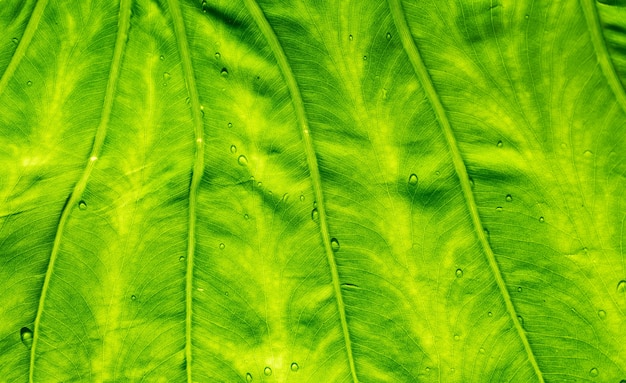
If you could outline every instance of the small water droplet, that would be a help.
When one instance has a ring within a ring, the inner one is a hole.
[[[190,97],[187,97],[185,100],[186,105],[187,104],[190,104]]]
[[[18,44],[19,41],[18,38],[12,38],[12,42],[16,44]]]
[[[199,288],[198,286],[197,291],[202,292],[206,291],[205,290],[204,288],[200,287]]]
[[[237,149],[235,145],[231,145],[230,149],[231,153],[236,153],[237,151]]]
[[[463,277],[463,270],[461,269],[457,269],[455,273],[456,277],[459,278]]]
[[[468,180],[469,183],[471,188],[474,188],[474,184],[475,186],[473,178],[469,177]]]
[[[202,10],[205,14],[207,11],[207,4],[206,0],[203,0],[201,4],[202,6]]]
[[[353,41],[353,35],[349,35],[349,40],[352,41]]]
[[[295,362],[294,361],[291,365],[291,371],[296,372],[299,370],[299,365]]]
[[[509,194],[508,194],[505,199],[506,199],[507,202],[512,202],[512,200],[513,200],[511,195]]]
[[[313,221],[317,221],[319,216],[318,210],[315,207],[311,212],[311,218]]]
[[[225,244],[224,243],[221,243],[220,242],[219,247],[222,251],[225,247]]]
[[[29,349],[31,348],[33,339],[33,334],[32,330],[27,327],[22,327],[20,330],[20,337],[23,344]]]
[[[501,140],[497,142],[497,147],[501,148],[502,146],[503,148],[503,143]]]
[[[365,54],[363,57],[363,60],[367,60],[367,56]]]
[[[233,125],[230,121],[227,125],[228,128],[232,128]]]
[[[488,312],[488,316],[491,317],[493,316],[493,313],[492,312]]]
[[[600,374],[599,373],[598,369],[594,367],[595,368],[590,369],[589,374],[592,377],[596,377]]]
[[[479,351],[480,354],[484,354],[485,353],[485,349],[484,348],[480,348]]]
[[[169,72],[164,72],[163,75],[163,79],[167,81],[168,80],[171,78],[171,74],[170,76]]]
[[[501,206],[497,206],[499,207],[496,207],[496,211],[501,212],[503,211],[503,208]]]
[[[437,176],[439,176],[440,175],[440,171],[436,171],[435,174]]]
[[[162,61],[166,58],[165,57],[164,55],[160,55],[159,59]]]
[[[246,166],[248,163],[248,161],[245,155],[240,155],[238,158],[238,164],[242,166]]]
[[[221,55],[220,52],[216,52],[214,55],[216,59],[220,59]]]
[[[626,293],[626,280],[622,280],[618,282],[617,288],[617,292],[622,294]]]
[[[460,340],[460,336],[458,335],[454,335],[454,339],[455,341],[459,341]]]
[[[249,215],[248,214],[244,214],[244,219],[247,220],[249,219]]]
[[[84,210],[83,211],[87,209],[87,205],[85,201],[80,201],[78,205],[80,210]]]
[[[335,252],[339,251],[340,247],[339,241],[335,238],[332,238],[331,241],[331,247],[334,252]]]
[[[281,199],[281,201],[286,202],[287,202],[287,201],[289,197],[289,193],[284,193]]]
[[[248,382],[252,382],[253,380],[253,378],[251,374],[249,373],[247,373],[246,376],[246,381]]]
[[[229,73],[227,69],[228,68],[222,68],[220,72],[221,76],[226,77],[230,74]]]
[[[418,184],[418,179],[417,175],[413,173],[414,174],[411,174],[408,180],[409,185],[410,185],[414,186]]]
[[[32,86],[32,81],[27,81],[27,86]]]
[[[269,367],[265,367],[264,371],[264,375],[268,376],[272,375],[272,369]]]
[[[598,313],[598,317],[601,319],[605,319],[606,317],[606,312],[603,310],[599,310]]]
[[[520,292],[524,291],[523,290],[523,288],[522,287],[518,287],[517,291]]]
[[[387,32],[386,37],[387,40],[390,40],[392,36],[391,37],[391,33]]]
[[[525,19],[529,19],[529,15],[525,15]]]
[[[524,326],[524,320],[522,316],[517,316],[517,318],[521,326]]]
[[[584,152],[584,156],[586,157],[590,157],[593,156],[593,152],[589,150],[587,150]]]
[[[263,184],[262,183],[260,180],[258,183],[257,181],[257,187],[261,188]]]
[[[185,256],[180,256],[179,259],[180,262],[184,262],[185,260]]]
[[[544,223],[545,220],[543,216],[541,216],[540,218],[539,216],[539,221],[540,223]]]
[[[305,197],[302,193],[299,198],[301,202],[305,201]]]
[[[429,368],[431,367],[426,367],[425,370],[428,374],[429,373],[431,369]]]
[[[132,299],[133,301],[137,299],[138,298],[134,295],[132,295],[131,297],[131,301]]]

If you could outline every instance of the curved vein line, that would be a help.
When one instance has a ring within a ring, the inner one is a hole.
[[[182,63],[183,73],[190,98],[195,137],[195,157],[192,171],[189,195],[189,228],[187,249],[186,290],[186,309],[185,330],[186,334],[185,351],[187,382],[192,383],[192,333],[191,329],[192,325],[193,274],[196,243],[195,235],[197,216],[196,208],[198,191],[204,170],[204,145],[203,141],[204,131],[203,122],[200,113],[201,107],[191,59],[181,7],[177,0],[169,0],[168,4],[172,15],[174,30]]]
[[[580,2],[590,35],[593,46],[601,69],[608,83],[623,111],[626,112],[626,91],[621,83],[614,66],[605,43],[599,16],[598,11],[593,0],[580,0]]]
[[[443,131],[448,146],[451,152],[453,162],[472,221],[481,246],[487,257],[488,262],[506,306],[507,311],[522,342],[530,362],[540,383],[544,383],[544,380],[529,342],[519,320],[493,252],[483,229],[469,181],[469,177],[449,121],[430,76],[423,62],[416,43],[411,34],[402,5],[400,0],[388,0],[390,8],[404,48],[410,60],[416,74],[425,91],[427,97],[434,110],[437,119]]]
[[[100,122],[96,130],[89,159],[81,177],[75,186],[67,202],[62,211],[54,241],[43,285],[33,329],[33,341],[30,355],[29,382],[33,383],[36,348],[39,339],[38,332],[47,293],[55,263],[59,252],[61,240],[69,215],[81,197],[86,187],[88,180],[98,158],[106,136],[106,131],[109,123],[113,102],[114,94],[116,90],[120,72],[122,58],[128,36],[130,21],[130,10],[131,0],[120,0],[118,28],[113,57],[111,64],[107,86],[103,102],[103,107]]]
[[[31,42],[35,32],[37,30],[41,17],[48,2],[48,0],[39,0],[36,4],[23,34],[14,53],[5,71],[0,79],[0,95],[4,92],[7,84],[12,77],[19,64],[24,56],[27,49]]]
[[[259,28],[262,32],[273,52],[287,85],[292,98],[298,124],[304,141],[306,156],[316,200],[321,232],[325,251],[329,265],[343,333],[347,355],[353,382],[358,383],[355,365],[347,322],[345,308],[341,291],[337,266],[332,248],[330,235],[328,227],[317,159],[309,129],[308,121],[299,87],[283,49],[277,37],[256,0],[244,0],[245,4]]]

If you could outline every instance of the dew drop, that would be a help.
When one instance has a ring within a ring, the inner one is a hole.
[[[353,35],[349,35],[349,40],[352,41],[353,41]]]
[[[233,125],[230,121],[227,125],[228,128],[232,128]]]
[[[226,69],[228,68],[222,68],[220,72],[220,73],[223,77],[227,77],[229,74],[228,70]]]
[[[169,72],[164,72],[163,75],[163,79],[167,81],[168,80],[172,77],[171,76]]]
[[[539,216],[539,221],[540,223],[544,223],[545,220],[543,216],[541,216],[540,218]]]
[[[185,261],[185,257],[184,256],[180,256],[179,258],[179,262],[184,262]]]
[[[459,278],[463,277],[463,270],[461,269],[457,269],[455,273],[456,277]]]
[[[202,12],[206,13],[207,11],[207,4],[206,0],[203,0],[201,4],[202,6]]]
[[[363,57],[363,60],[367,60],[367,56],[365,54]]]
[[[248,163],[248,161],[246,157],[247,156],[241,155],[238,158],[238,164],[242,166],[246,166]]]
[[[253,378],[251,374],[249,373],[247,373],[246,376],[246,381],[248,382],[252,382],[253,380]]]
[[[188,96],[185,100],[186,105],[187,104],[190,104],[190,99]]]
[[[84,210],[83,211],[87,209],[87,205],[85,201],[80,201],[78,205],[80,210]]]
[[[525,15],[525,19],[529,19],[529,15]]]
[[[314,208],[311,213],[311,218],[313,221],[317,221],[319,216],[318,210],[315,208]]]
[[[23,344],[29,349],[31,348],[33,340],[33,334],[32,330],[27,327],[22,327],[20,330],[20,337]]]
[[[244,214],[244,219],[247,220],[249,219],[249,215],[248,214]]]
[[[605,319],[606,317],[606,312],[603,310],[599,310],[598,313],[598,317],[601,319]]]
[[[517,316],[519,322],[521,326],[524,326],[524,320],[522,316]]]
[[[131,298],[131,300],[135,301],[137,298],[135,295],[132,295]]]
[[[299,198],[302,203],[305,199],[305,197],[302,193]]]
[[[32,86],[32,81],[27,81],[27,85],[30,86]]]
[[[418,184],[418,179],[417,175],[413,173],[414,174],[411,174],[408,180],[409,185],[410,185],[414,186]]]
[[[455,341],[459,341],[460,340],[460,336],[458,335],[454,335],[454,339]]]
[[[585,157],[589,157],[593,156],[593,152],[589,151],[591,150],[587,150],[583,153]]]
[[[220,59],[221,55],[220,52],[216,52],[214,56],[215,56],[216,59]]]
[[[391,33],[387,32],[386,37],[387,40],[390,40],[391,38]]]
[[[503,147],[503,143],[501,140],[497,142],[497,147],[501,148]]]
[[[488,316],[491,317],[493,316],[493,313],[492,312],[488,312]]]
[[[503,208],[501,206],[497,206],[499,207],[496,207],[496,211],[501,212],[503,211]]]
[[[617,287],[617,292],[620,293],[626,293],[626,280],[622,280],[618,282]]]
[[[480,354],[484,354],[485,353],[485,349],[484,348],[480,348],[479,351]]]
[[[237,149],[235,145],[231,145],[230,149],[231,153],[236,153],[237,151]]]
[[[160,55],[159,59],[162,61],[166,58],[165,57],[164,55]]]
[[[524,291],[523,290],[523,288],[522,287],[518,287],[517,291],[520,292]]]
[[[592,377],[597,377],[599,374],[598,369],[594,367],[595,368],[593,368],[589,371],[589,375]]]
[[[426,367],[425,370],[428,374],[429,373],[431,369],[429,368],[431,367]]]
[[[272,369],[269,367],[265,367],[264,371],[264,375],[268,376],[272,375]]]
[[[512,202],[512,196],[509,194],[508,194],[505,199],[506,199],[507,202]]]
[[[20,41],[16,38],[12,38],[12,42],[16,44],[18,44],[18,41]]]
[[[221,243],[220,242],[219,247],[222,251],[225,247],[225,244],[224,243]]]
[[[299,370],[299,365],[295,362],[293,362],[290,367],[291,369],[291,371],[296,372]]]
[[[335,252],[339,251],[340,247],[339,241],[335,238],[332,238],[331,241],[331,247],[334,252]]]

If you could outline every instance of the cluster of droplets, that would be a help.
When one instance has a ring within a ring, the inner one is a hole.
[[[271,376],[273,373],[272,368],[268,366],[266,366],[263,371],[264,376]],[[296,362],[292,362],[290,366],[290,371],[295,372],[299,371],[300,367],[299,366]],[[245,378],[246,376],[246,382],[251,382],[254,380],[253,375],[249,372],[247,372]]]

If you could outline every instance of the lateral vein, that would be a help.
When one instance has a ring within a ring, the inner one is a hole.
[[[544,383],[544,380],[529,342],[519,320],[499,267],[485,233],[479,216],[476,203],[471,188],[467,171],[455,138],[448,118],[433,83],[420,55],[419,50],[411,34],[402,5],[400,0],[388,0],[394,22],[398,30],[404,48],[410,60],[416,74],[425,91],[427,97],[434,110],[437,119],[443,131],[448,146],[451,152],[453,162],[471,218],[481,246],[487,257],[488,262],[506,306],[507,311],[522,342],[529,360],[540,383]]]
[[[130,8],[131,0],[120,0],[118,28],[113,57],[103,103],[103,107],[100,122],[96,130],[88,163],[62,211],[54,241],[41,293],[33,330],[33,342],[31,348],[29,374],[29,382],[34,383],[34,364],[39,335],[39,328],[46,297],[54,267],[59,251],[63,232],[69,216],[85,189],[89,178],[103,146],[110,118],[114,96],[117,86],[123,54],[126,44],[130,22]]]
[[[359,382],[356,372],[349,331],[346,317],[345,306],[341,291],[337,266],[331,244],[331,239],[328,227],[317,159],[309,129],[308,120],[299,87],[281,44],[256,0],[244,0],[247,8],[266,39],[272,50],[285,80],[293,101],[296,117],[304,142],[307,161],[314,190],[324,248],[330,268],[333,286],[339,313],[346,350],[353,383]]]

